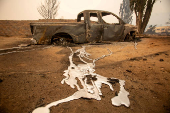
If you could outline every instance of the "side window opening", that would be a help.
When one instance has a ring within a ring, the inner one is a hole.
[[[90,22],[93,23],[98,23],[98,18],[97,13],[90,13]]]
[[[119,19],[113,15],[109,13],[102,13],[102,18],[105,23],[112,24],[120,24],[119,21]]]
[[[80,22],[84,22],[84,15],[83,17],[82,15],[81,20]]]
[[[77,22],[84,22],[84,14],[82,13],[78,15]]]

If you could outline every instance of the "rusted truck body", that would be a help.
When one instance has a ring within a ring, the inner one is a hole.
[[[137,27],[126,23],[116,15],[113,13],[107,11],[93,10],[86,10],[81,12],[80,12],[77,17],[77,22],[40,22],[30,23],[31,31],[36,44],[50,44],[56,41],[59,41],[66,40],[70,42],[77,43],[93,43],[105,41],[120,41],[131,40],[135,39],[135,37],[137,33]],[[103,18],[109,16],[115,17],[117,22],[105,22],[107,21]]]

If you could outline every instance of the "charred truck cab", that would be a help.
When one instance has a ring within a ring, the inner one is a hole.
[[[40,22],[30,23],[31,31],[36,44],[50,44],[56,41],[66,41],[76,43],[93,43],[105,41],[119,41],[134,40],[136,37],[137,31],[137,27],[126,23],[116,15],[113,13],[107,11],[93,10],[87,10],[80,12],[77,17],[77,22]]]

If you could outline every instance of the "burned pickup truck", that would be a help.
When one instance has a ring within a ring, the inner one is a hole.
[[[136,38],[137,31],[137,27],[126,23],[116,15],[112,13],[107,11],[93,10],[87,10],[80,12],[77,17],[77,22],[40,22],[30,23],[31,30],[35,44],[49,44],[60,41],[61,42],[65,41],[75,43],[94,43],[108,41],[121,41],[132,40]]]

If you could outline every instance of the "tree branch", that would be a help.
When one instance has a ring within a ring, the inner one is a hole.
[[[54,19],[57,14],[60,2],[59,4],[58,0],[45,0],[44,2],[44,6],[42,3],[41,6],[37,8],[38,11],[43,18],[48,19]]]

